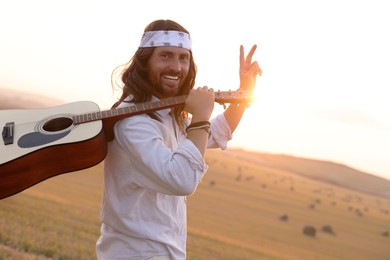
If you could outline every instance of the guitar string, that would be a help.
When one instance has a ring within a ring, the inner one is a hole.
[[[181,104],[185,102],[186,96],[180,96],[178,97],[174,97],[166,100],[162,100],[151,102],[147,102],[136,104],[134,106],[118,108],[109,110],[99,111],[83,114],[73,116],[72,118],[62,117],[62,120],[59,120],[59,118],[55,118],[45,123],[43,127],[45,129],[62,130],[67,128],[73,125],[95,121],[105,119],[103,118],[125,115],[134,112],[132,113],[144,112],[148,110],[157,110]],[[221,103],[246,103],[248,100],[248,98],[237,98],[236,92],[229,91],[227,92],[218,91],[216,94],[216,102],[220,103],[218,99],[224,101]],[[227,95],[229,97],[223,97]],[[241,91],[240,95],[242,95]]]

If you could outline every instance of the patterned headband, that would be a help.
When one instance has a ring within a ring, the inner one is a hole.
[[[191,39],[190,35],[186,33],[180,31],[166,30],[162,30],[158,31],[148,31],[143,34],[139,47],[142,48],[149,47],[168,46],[172,46],[184,48],[190,51],[192,46]]]

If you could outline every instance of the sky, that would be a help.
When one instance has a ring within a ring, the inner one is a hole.
[[[247,53],[254,43],[258,45],[254,58],[261,66],[264,74],[258,79],[255,91],[256,100],[246,112],[239,127],[234,134],[229,147],[331,161],[343,164],[362,171],[390,179],[390,104],[389,100],[390,74],[390,8],[386,0],[338,0],[316,1],[311,0],[239,1],[140,1],[111,0],[103,1],[71,0],[16,0],[10,1],[0,0],[0,87],[31,91],[68,102],[87,100],[95,102],[103,109],[109,108],[119,93],[111,90],[111,74],[114,68],[129,60],[137,48],[143,31],[147,24],[156,19],[169,19],[177,21],[190,31],[193,41],[193,52],[198,69],[196,86],[208,86],[218,90],[233,90],[238,89],[239,47],[242,43]],[[216,104],[215,115],[223,111],[222,107]]]

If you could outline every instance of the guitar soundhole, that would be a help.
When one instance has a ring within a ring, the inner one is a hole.
[[[47,131],[48,132],[55,132],[67,129],[73,125],[73,121],[71,118],[65,117],[59,117],[50,120],[43,124],[43,130]]]

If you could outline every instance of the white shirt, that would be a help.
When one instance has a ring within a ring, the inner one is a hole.
[[[196,146],[185,135],[179,128],[170,114],[171,109],[166,109],[155,112],[161,117],[161,122],[150,118],[145,114],[133,116],[120,121],[114,126],[115,139],[109,143],[108,153],[104,163],[104,190],[101,217],[102,222],[101,235],[97,243],[97,259],[146,259],[153,256],[166,255],[174,259],[186,259],[186,196],[193,193],[207,170],[207,166]],[[226,149],[227,143],[231,138],[231,132],[223,113],[211,121],[211,134],[208,144],[209,148],[218,148]],[[121,106],[130,104],[123,102]]]

